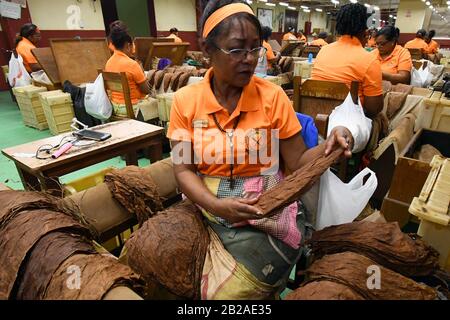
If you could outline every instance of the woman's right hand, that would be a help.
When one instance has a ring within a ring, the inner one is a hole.
[[[227,198],[217,199],[213,207],[213,211],[211,213],[224,219],[232,223],[236,223],[248,220],[252,220],[264,218],[259,209],[252,205],[256,204],[259,199],[259,197],[256,198],[249,199],[243,198]]]

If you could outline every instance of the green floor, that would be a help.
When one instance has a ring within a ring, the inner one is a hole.
[[[22,121],[21,115],[16,103],[13,102],[10,95],[6,90],[0,93],[0,150],[10,147],[52,136],[49,130],[41,131],[25,126]],[[0,154],[0,182],[15,190],[24,189],[13,161]],[[62,183],[66,183],[78,178],[85,176],[111,166],[120,168],[125,166],[125,162],[119,157],[100,163],[64,176],[60,179]],[[148,159],[139,159],[139,165],[144,166],[150,163]]]

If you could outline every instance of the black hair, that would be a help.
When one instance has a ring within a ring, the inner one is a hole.
[[[31,23],[27,23],[22,26],[18,35],[16,38],[15,44],[17,45],[23,38],[28,38],[36,33],[37,29],[38,29],[36,25]]]
[[[376,37],[383,35],[386,39],[388,41],[395,41],[397,44],[400,34],[400,30],[397,28],[393,26],[386,26],[382,28],[376,33]]]
[[[328,33],[326,32],[320,32],[318,36],[318,38],[325,39],[328,37]]]
[[[237,3],[242,3],[247,5],[250,7],[247,3],[240,0],[211,0],[207,2],[207,3],[201,18],[202,35],[205,24],[207,20],[214,12],[223,7],[230,4]],[[229,30],[229,24],[234,20],[230,19],[226,19],[219,23],[209,34],[206,39],[206,44],[214,47],[216,46],[215,42],[218,36]],[[256,16],[246,13],[240,13],[232,16],[233,19],[247,20],[253,24],[256,28],[261,41],[262,39],[262,28],[260,23]]]
[[[171,28],[169,32],[172,34],[178,32],[178,29],[176,28]]]
[[[430,30],[428,33],[427,38],[431,40],[434,36],[435,36],[436,32],[435,30]]]
[[[262,28],[262,32],[261,36],[263,40],[267,41],[271,36],[272,34],[272,29],[270,27],[266,26],[265,26],[263,27]]]
[[[110,32],[109,37],[116,49],[123,49],[126,43],[132,43],[132,39],[130,35],[129,34],[127,26],[121,21],[117,20],[110,24]]]
[[[367,8],[363,5],[359,3],[351,4],[353,3],[342,6],[337,15],[336,20],[336,31],[341,35],[345,35],[358,36],[367,29],[367,19],[371,16],[367,12]]]
[[[424,38],[426,35],[426,30],[424,29],[419,29],[416,34],[416,37],[420,38]]]

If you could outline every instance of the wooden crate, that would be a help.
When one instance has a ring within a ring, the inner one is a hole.
[[[159,119],[162,121],[166,122],[170,120],[170,116],[171,108],[174,96],[174,93],[166,93],[158,95],[157,94],[158,105],[158,109]]]
[[[418,233],[425,241],[436,249],[440,254],[439,262],[441,267],[450,271],[450,201],[450,159],[437,156],[435,156],[431,163],[431,171],[419,196],[414,198],[409,210],[410,213],[416,216],[421,220]]]
[[[396,164],[389,191],[382,204],[381,211],[387,221],[397,221],[401,227],[405,225],[410,220],[411,216],[408,211],[413,198],[419,195],[431,170],[429,163],[412,158],[414,154],[423,145],[430,144],[436,148],[446,157],[450,157],[450,133],[422,129],[416,133],[408,144],[401,153]]]
[[[294,62],[294,76],[299,76],[303,79],[307,79],[311,78],[312,69],[314,65],[314,63],[310,63],[306,60],[307,61],[298,61]]]
[[[47,91],[47,89],[43,87],[39,87],[32,85],[21,87],[13,88],[13,92],[17,100],[18,105],[21,112],[24,124],[31,127],[35,128],[39,130],[44,130],[48,128],[48,125],[41,102],[39,98],[39,93]]]
[[[48,125],[50,130],[53,135],[58,135],[62,133],[71,131],[71,127],[72,120],[75,116],[71,96],[69,93],[65,93],[60,90],[54,90],[56,91],[51,91],[40,93],[39,96],[44,112]]]
[[[420,110],[417,121],[417,127],[422,128],[440,131],[450,132],[450,104],[447,98],[442,99],[442,93],[436,91],[429,97],[424,99],[424,107]]]

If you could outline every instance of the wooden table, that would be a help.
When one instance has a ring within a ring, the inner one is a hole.
[[[110,123],[91,128],[90,129],[112,134],[110,139],[87,146],[74,146],[68,152],[57,159],[50,159],[42,160],[25,155],[35,154],[39,147],[46,144],[57,145],[63,137],[71,135],[68,133],[1,150],[4,155],[14,161],[22,181],[25,190],[49,190],[56,195],[62,195],[59,177],[118,156],[125,156],[127,165],[138,165],[137,151],[142,149],[149,150],[151,162],[162,160],[162,148],[163,128],[134,120],[124,120]]]

